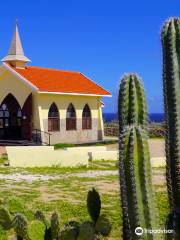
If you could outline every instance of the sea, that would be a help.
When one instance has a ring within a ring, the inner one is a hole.
[[[164,121],[164,113],[150,113],[149,116],[149,122],[153,122],[160,123]],[[118,120],[118,114],[116,113],[103,113],[103,116],[104,122],[110,122]]]

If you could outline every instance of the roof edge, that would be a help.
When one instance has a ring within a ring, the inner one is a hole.
[[[92,82],[99,87],[104,90],[112,97],[112,94],[104,88],[97,83],[89,77],[88,77],[84,74],[81,72],[79,73],[84,76],[84,77],[88,79]]]
[[[112,97],[112,96],[110,93],[109,95],[107,94],[108,95],[94,94],[79,93],[64,92],[57,92],[43,91],[38,91],[38,93],[45,94],[49,94],[64,95],[68,95],[81,96],[85,96],[100,97]]]
[[[9,71],[17,77],[18,77],[18,79],[22,81],[25,85],[29,87],[33,90],[38,91],[39,89],[29,81],[20,74],[17,72],[11,67],[6,63],[4,62],[2,62],[2,66],[3,66]]]

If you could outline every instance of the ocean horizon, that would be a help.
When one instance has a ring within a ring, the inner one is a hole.
[[[152,122],[160,123],[164,121],[164,113],[150,113],[149,116],[149,121]],[[103,116],[104,122],[110,122],[118,120],[118,114],[116,113],[103,113]]]

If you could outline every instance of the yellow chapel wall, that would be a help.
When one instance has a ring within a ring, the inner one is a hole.
[[[48,121],[47,123],[49,109],[52,103],[54,102],[59,110],[60,122],[60,132],[51,132],[52,136],[52,143],[59,142],[81,142],[101,140],[103,137],[103,122],[101,108],[100,97],[89,96],[67,95],[52,94],[42,93],[38,93],[38,99],[40,119],[40,126],[42,131],[48,131]],[[77,130],[66,131],[66,115],[67,109],[70,103],[74,105],[76,113],[77,123]],[[82,130],[82,114],[85,104],[89,105],[91,111],[92,123],[92,130]]]

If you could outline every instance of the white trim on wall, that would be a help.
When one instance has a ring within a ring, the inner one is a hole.
[[[63,95],[68,95],[81,96],[85,96],[100,97],[112,97],[112,95],[107,95],[93,94],[79,93],[72,93],[58,92],[54,92],[42,91],[38,91],[38,93],[43,94],[48,94]]]

